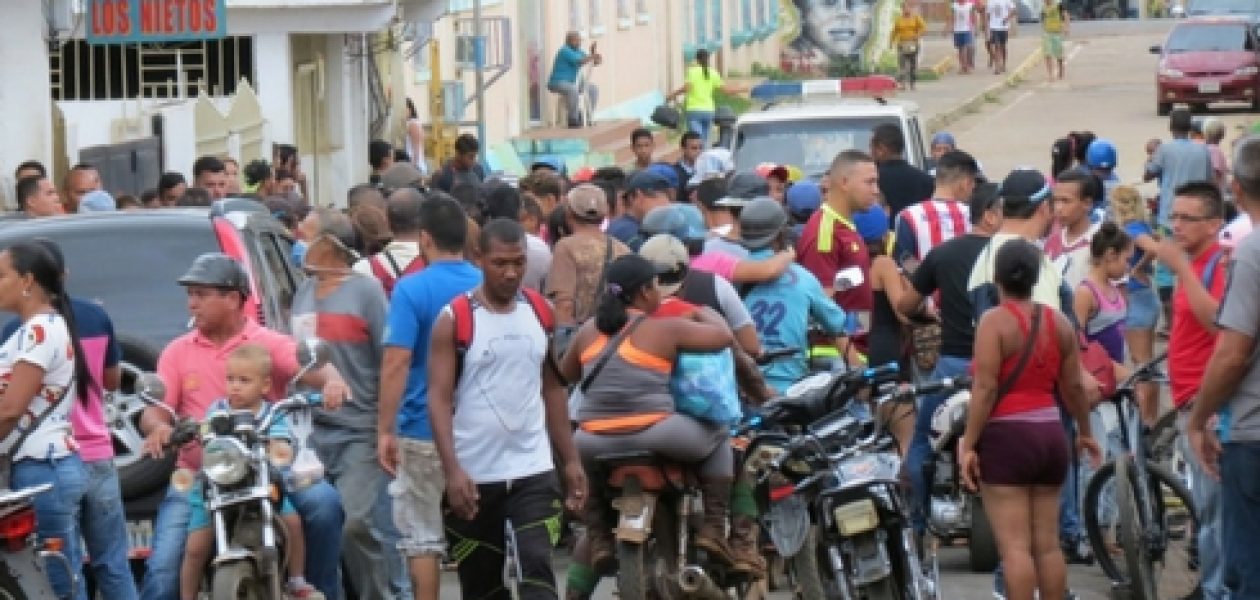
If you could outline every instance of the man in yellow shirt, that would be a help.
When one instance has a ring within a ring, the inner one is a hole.
[[[902,89],[914,89],[917,71],[917,62],[920,46],[920,41],[927,28],[925,21],[913,8],[908,0],[903,2],[902,11],[894,22],[890,44],[897,49],[899,66],[899,82]]]
[[[1048,77],[1052,81],[1056,79],[1054,65],[1057,60],[1057,79],[1062,79],[1064,75],[1064,53],[1063,40],[1068,34],[1070,20],[1067,12],[1060,1],[1047,2],[1043,10],[1042,16],[1043,36],[1043,50]]]

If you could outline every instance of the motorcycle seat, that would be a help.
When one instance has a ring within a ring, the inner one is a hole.
[[[614,488],[623,488],[628,478],[635,477],[645,491],[660,491],[668,484],[677,489],[694,486],[696,478],[693,472],[684,465],[669,461],[651,451],[632,451],[599,455],[594,459],[608,474],[608,484]]]

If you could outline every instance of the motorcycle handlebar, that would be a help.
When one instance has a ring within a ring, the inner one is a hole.
[[[755,358],[755,362],[759,365],[764,366],[769,364],[775,361],[794,357],[801,352],[801,348],[797,347],[787,347],[769,350],[765,350]]]

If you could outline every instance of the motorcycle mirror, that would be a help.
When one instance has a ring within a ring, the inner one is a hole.
[[[139,375],[135,383],[136,396],[147,405],[157,407],[169,413],[173,418],[178,419],[178,417],[171,408],[164,403],[166,388],[163,380],[156,373],[146,372]]]
[[[864,274],[859,266],[851,266],[837,272],[834,278],[833,285],[834,292],[842,292],[854,289],[861,286],[865,280]]]
[[[306,338],[299,341],[297,345],[297,361],[304,371],[308,371],[320,368],[329,362],[331,358],[330,349],[327,343],[317,338]]]

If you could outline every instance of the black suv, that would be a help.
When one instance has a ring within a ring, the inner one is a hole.
[[[112,431],[123,496],[131,509],[132,500],[161,495],[175,463],[172,452],[162,461],[142,456],[139,418],[144,406],[134,394],[135,374],[155,369],[158,355],[168,342],[189,330],[186,295],[176,281],[199,255],[220,250],[242,261],[251,275],[253,291],[249,303],[262,324],[281,331],[289,331],[288,308],[303,274],[290,261],[293,241],[286,230],[259,203],[248,200],[224,200],[209,209],[170,209],[83,214],[35,219],[6,219],[0,222],[0,249],[20,240],[43,237],[57,241],[67,262],[69,292],[78,298],[99,302],[110,315],[123,351],[123,386],[105,405]]]

